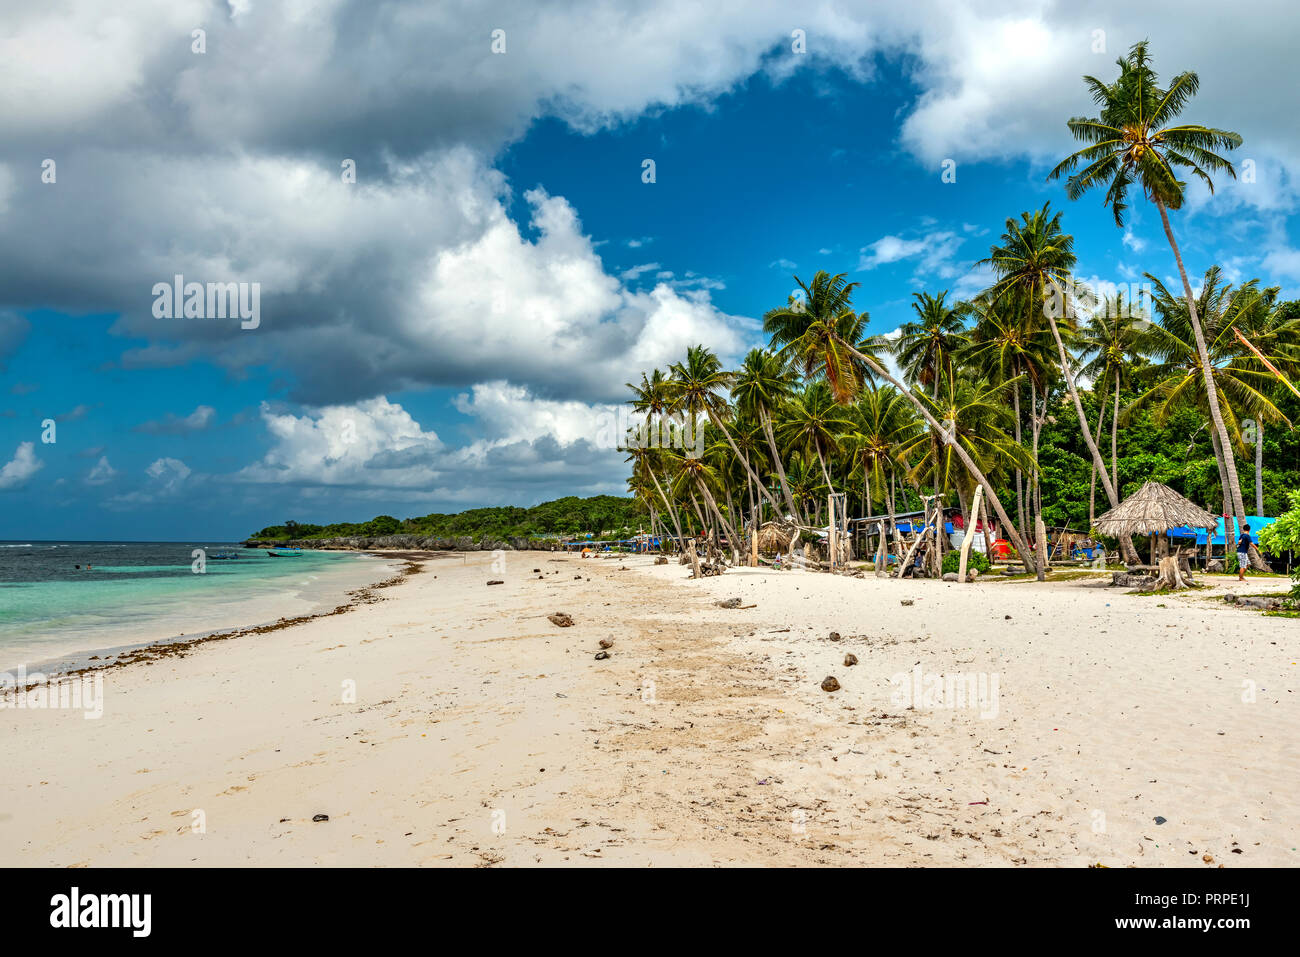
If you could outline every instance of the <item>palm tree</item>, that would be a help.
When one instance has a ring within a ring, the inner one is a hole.
[[[1051,336],[1036,318],[1034,310],[1022,306],[1018,295],[1011,293],[994,302],[984,295],[967,303],[968,310],[976,319],[967,344],[958,359],[979,375],[1010,390],[1014,416],[1014,435],[1017,446],[1023,443],[1022,428],[1021,388],[1028,382],[1033,397],[1039,392],[1046,393],[1053,362],[1051,357],[1055,350]],[[1025,526],[1026,512],[1022,469],[1016,468],[1015,475],[1019,524]],[[1036,443],[1032,475],[1037,472]]]
[[[1073,304],[1071,272],[1077,261],[1073,248],[1073,237],[1063,232],[1060,225],[1062,213],[1050,214],[1050,203],[1046,203],[1039,211],[1022,213],[1019,221],[1007,219],[1000,246],[994,246],[984,263],[991,266],[999,278],[989,293],[995,299],[1009,291],[1020,292],[1030,304],[1043,303],[1049,298],[1055,307],[1043,309],[1047,326],[1054,339],[1063,376],[1077,415],[1083,437],[1096,469],[1101,470],[1103,487],[1112,508],[1119,504],[1118,492],[1108,475],[1079,396],[1071,364],[1057,320],[1073,315]],[[1127,538],[1120,538],[1128,561],[1136,564],[1137,554]]]
[[[806,521],[796,506],[774,435],[771,416],[790,399],[794,389],[794,377],[788,366],[770,351],[756,348],[747,354],[740,370],[733,375],[732,394],[740,413],[757,415],[765,434],[773,463],[789,513],[797,520]]]
[[[733,375],[725,371],[717,355],[701,344],[688,348],[686,360],[672,365],[672,395],[679,410],[685,412],[691,421],[696,421],[702,412],[720,432],[744,466],[747,473],[770,502],[774,510],[781,508],[742,455],[725,423],[725,419],[729,414],[727,402],[722,392],[730,387]]]
[[[929,480],[938,486],[957,490],[963,504],[974,491],[975,484],[960,466],[955,449],[962,448],[990,475],[1012,464],[1027,469],[1033,465],[1022,445],[1013,441],[1005,430],[1011,426],[1011,414],[1002,397],[1004,384],[978,383],[962,377],[945,381],[945,387],[939,399],[925,399],[935,417],[946,424],[950,440],[940,449],[919,438],[899,451],[905,457],[918,452],[921,456],[912,472],[915,482]]]
[[[1235,310],[1239,318],[1235,329],[1249,342],[1231,363],[1235,367],[1255,372],[1293,374],[1300,366],[1300,316],[1283,304],[1278,303],[1279,287],[1271,287],[1263,290],[1255,289],[1241,294],[1242,301]],[[1266,422],[1261,418],[1254,427],[1256,514],[1264,515],[1263,474],[1263,452]],[[1278,393],[1277,382],[1266,388],[1261,382],[1260,389],[1270,395]],[[1262,359],[1251,349],[1250,344],[1261,351]]]
[[[1094,382],[1094,393],[1099,384],[1102,389],[1098,397],[1098,430],[1108,394],[1113,387],[1113,404],[1111,420],[1111,480],[1117,494],[1121,493],[1118,478],[1118,429],[1121,389],[1130,378],[1131,365],[1141,355],[1143,334],[1148,319],[1134,314],[1132,304],[1126,301],[1121,293],[1103,300],[1079,335],[1081,373]],[[1090,525],[1094,514],[1093,504],[1090,496]]]
[[[877,496],[889,517],[889,528],[894,538],[899,536],[892,492],[896,476],[904,464],[902,449],[909,445],[921,431],[920,421],[908,399],[890,385],[877,389],[865,390],[853,408],[851,430],[841,443],[848,450],[855,477],[860,474],[863,484],[864,514],[871,514]],[[886,547],[888,538],[882,529],[882,548]],[[877,566],[877,574],[884,574],[885,565]]]
[[[1233,164],[1213,151],[1239,148],[1243,138],[1235,132],[1187,123],[1170,124],[1196,93],[1200,83],[1196,73],[1188,71],[1176,75],[1167,89],[1162,89],[1149,60],[1146,40],[1136,43],[1125,57],[1118,58],[1119,77],[1110,85],[1088,75],[1084,79],[1101,111],[1098,118],[1074,117],[1067,124],[1076,139],[1090,144],[1065,159],[1048,175],[1053,179],[1070,172],[1065,191],[1073,201],[1095,186],[1107,184],[1104,203],[1111,206],[1117,226],[1122,226],[1128,191],[1135,182],[1158,208],[1165,234],[1176,259],[1198,355],[1210,416],[1218,443],[1227,451],[1231,440],[1221,410],[1205,336],[1184,262],[1169,220],[1168,210],[1183,207],[1186,183],[1179,180],[1174,167],[1196,176],[1213,192],[1212,172],[1223,172],[1235,178]],[[1237,521],[1244,524],[1245,510],[1234,458],[1225,454],[1226,482]],[[1263,570],[1268,569],[1252,545],[1251,564]]]
[[[806,296],[804,301],[793,300],[784,307],[771,310],[764,316],[764,330],[771,338],[771,344],[781,357],[800,369],[806,377],[820,376],[826,378],[836,402],[848,403],[857,396],[868,368],[864,361],[856,356],[866,353],[874,357],[878,341],[862,337],[869,319],[868,313],[856,314],[851,305],[851,289],[858,284],[848,284],[846,274],[831,275],[824,271],[818,271],[809,285],[794,277]]]
[[[851,296],[858,283],[847,283],[845,273],[832,277],[818,272],[812,287],[820,293],[819,297],[810,296],[810,313],[816,303],[816,319],[804,321],[802,334],[798,317],[789,310],[774,310],[765,317],[765,330],[773,335],[773,340],[798,355],[806,370],[832,380],[831,367],[838,369],[841,380],[855,361],[877,377],[892,385],[906,396],[932,429],[942,431],[940,424],[916,395],[888,371],[870,348],[865,351],[850,339],[845,339],[840,325],[825,317],[852,315]],[[994,488],[965,449],[958,445],[956,452],[963,465],[984,488],[986,496],[1025,564],[1031,572],[1035,570],[1035,564],[1018,530],[1008,517]]]
[[[631,383],[625,384],[633,391],[632,408],[644,416],[642,436],[647,435],[659,425],[659,421],[670,410],[672,403],[672,390],[670,380],[656,367],[649,376],[642,372],[642,383],[638,386]],[[683,536],[677,511],[665,492],[655,471],[651,443],[637,441],[624,451],[631,452],[630,459],[646,471],[664,504],[676,531],[679,542]]]
[[[847,413],[835,400],[827,382],[814,381],[787,406],[785,420],[778,431],[779,438],[786,445],[818,459],[826,486],[833,490],[834,485],[827,466],[827,461],[838,444],[839,437],[851,428],[852,422]]]
[[[1232,363],[1243,351],[1233,331],[1257,293],[1257,279],[1236,290],[1222,283],[1218,266],[1207,269],[1197,305],[1207,339],[1213,382],[1230,440],[1222,445],[1213,431],[1211,437],[1220,473],[1225,509],[1230,505],[1227,476],[1228,465],[1234,458],[1234,448],[1243,449],[1243,420],[1289,422],[1267,394],[1275,382],[1270,372],[1257,363]],[[1129,408],[1153,407],[1157,423],[1165,421],[1175,408],[1189,406],[1206,413],[1209,403],[1187,305],[1180,297],[1174,297],[1159,280],[1147,273],[1155,288],[1154,303],[1158,318],[1146,335],[1147,350],[1153,362],[1144,375],[1152,384]]]
[[[941,380],[945,376],[952,378],[954,356],[966,342],[963,304],[945,305],[947,293],[946,289],[936,297],[924,292],[914,293],[915,302],[911,305],[919,319],[902,325],[892,351],[909,380],[931,389],[932,397],[937,399]]]

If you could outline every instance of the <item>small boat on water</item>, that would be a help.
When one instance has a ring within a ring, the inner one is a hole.
[[[233,560],[238,559],[241,557],[237,552],[231,551],[224,551],[220,552],[214,552],[209,554],[208,557],[211,560]]]
[[[272,557],[292,557],[302,555],[302,549],[294,547],[285,547],[287,548],[268,549],[267,554]]]

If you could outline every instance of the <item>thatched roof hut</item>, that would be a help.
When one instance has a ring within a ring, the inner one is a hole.
[[[791,542],[798,536],[798,530],[795,526],[774,522],[768,522],[760,526],[758,533],[758,547],[760,552],[766,554],[784,553],[789,551]]]
[[[1214,528],[1218,517],[1194,504],[1167,486],[1153,481],[1148,481],[1134,494],[1099,517],[1093,525],[1100,534],[1115,537],[1138,535],[1164,534],[1171,528],[1183,527],[1194,528]]]

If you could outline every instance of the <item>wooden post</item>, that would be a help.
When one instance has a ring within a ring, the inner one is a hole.
[[[700,577],[700,568],[694,539],[693,538],[688,541],[688,555],[693,571],[692,578],[697,579]]]
[[[1045,580],[1049,561],[1046,541],[1047,535],[1045,524],[1042,518],[1041,511],[1035,518],[1035,549],[1039,573],[1039,580]]]
[[[966,582],[968,560],[973,541],[983,493],[983,485],[977,485],[974,495],[972,507],[970,511],[971,519],[966,530],[965,536],[962,542],[958,574],[958,582]]]
[[[828,496],[828,529],[829,571],[834,574],[836,566],[836,547],[837,531],[835,513],[834,493],[832,491]]]
[[[759,563],[758,558],[757,528],[751,526],[751,538],[750,559],[749,563],[750,567],[757,567]]]

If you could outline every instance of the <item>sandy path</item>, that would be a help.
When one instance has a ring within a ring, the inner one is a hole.
[[[501,573],[486,554],[438,559],[373,605],[285,630],[196,647],[190,654],[109,671],[104,718],[87,721],[74,711],[0,711],[8,769],[0,795],[0,863],[66,866],[167,864],[242,865],[814,864],[1171,865],[1295,865],[1298,804],[1296,622],[1229,608],[1203,598],[1151,599],[1074,584],[985,583],[972,587],[736,569],[719,578],[690,583],[676,564],[654,567],[643,557],[591,560],[511,552]],[[919,665],[924,673],[998,673],[997,714],[978,708],[908,708],[891,701],[890,677]],[[574,615],[576,626],[557,629],[543,615],[558,609]],[[713,602],[733,595],[758,608],[722,610]],[[594,660],[599,638],[614,638],[610,660]],[[844,685],[833,695],[817,686],[830,673]],[[1255,681],[1255,703],[1242,702],[1243,680]],[[356,703],[343,703],[344,681],[356,682]],[[190,827],[196,808],[205,814],[204,834]]]

